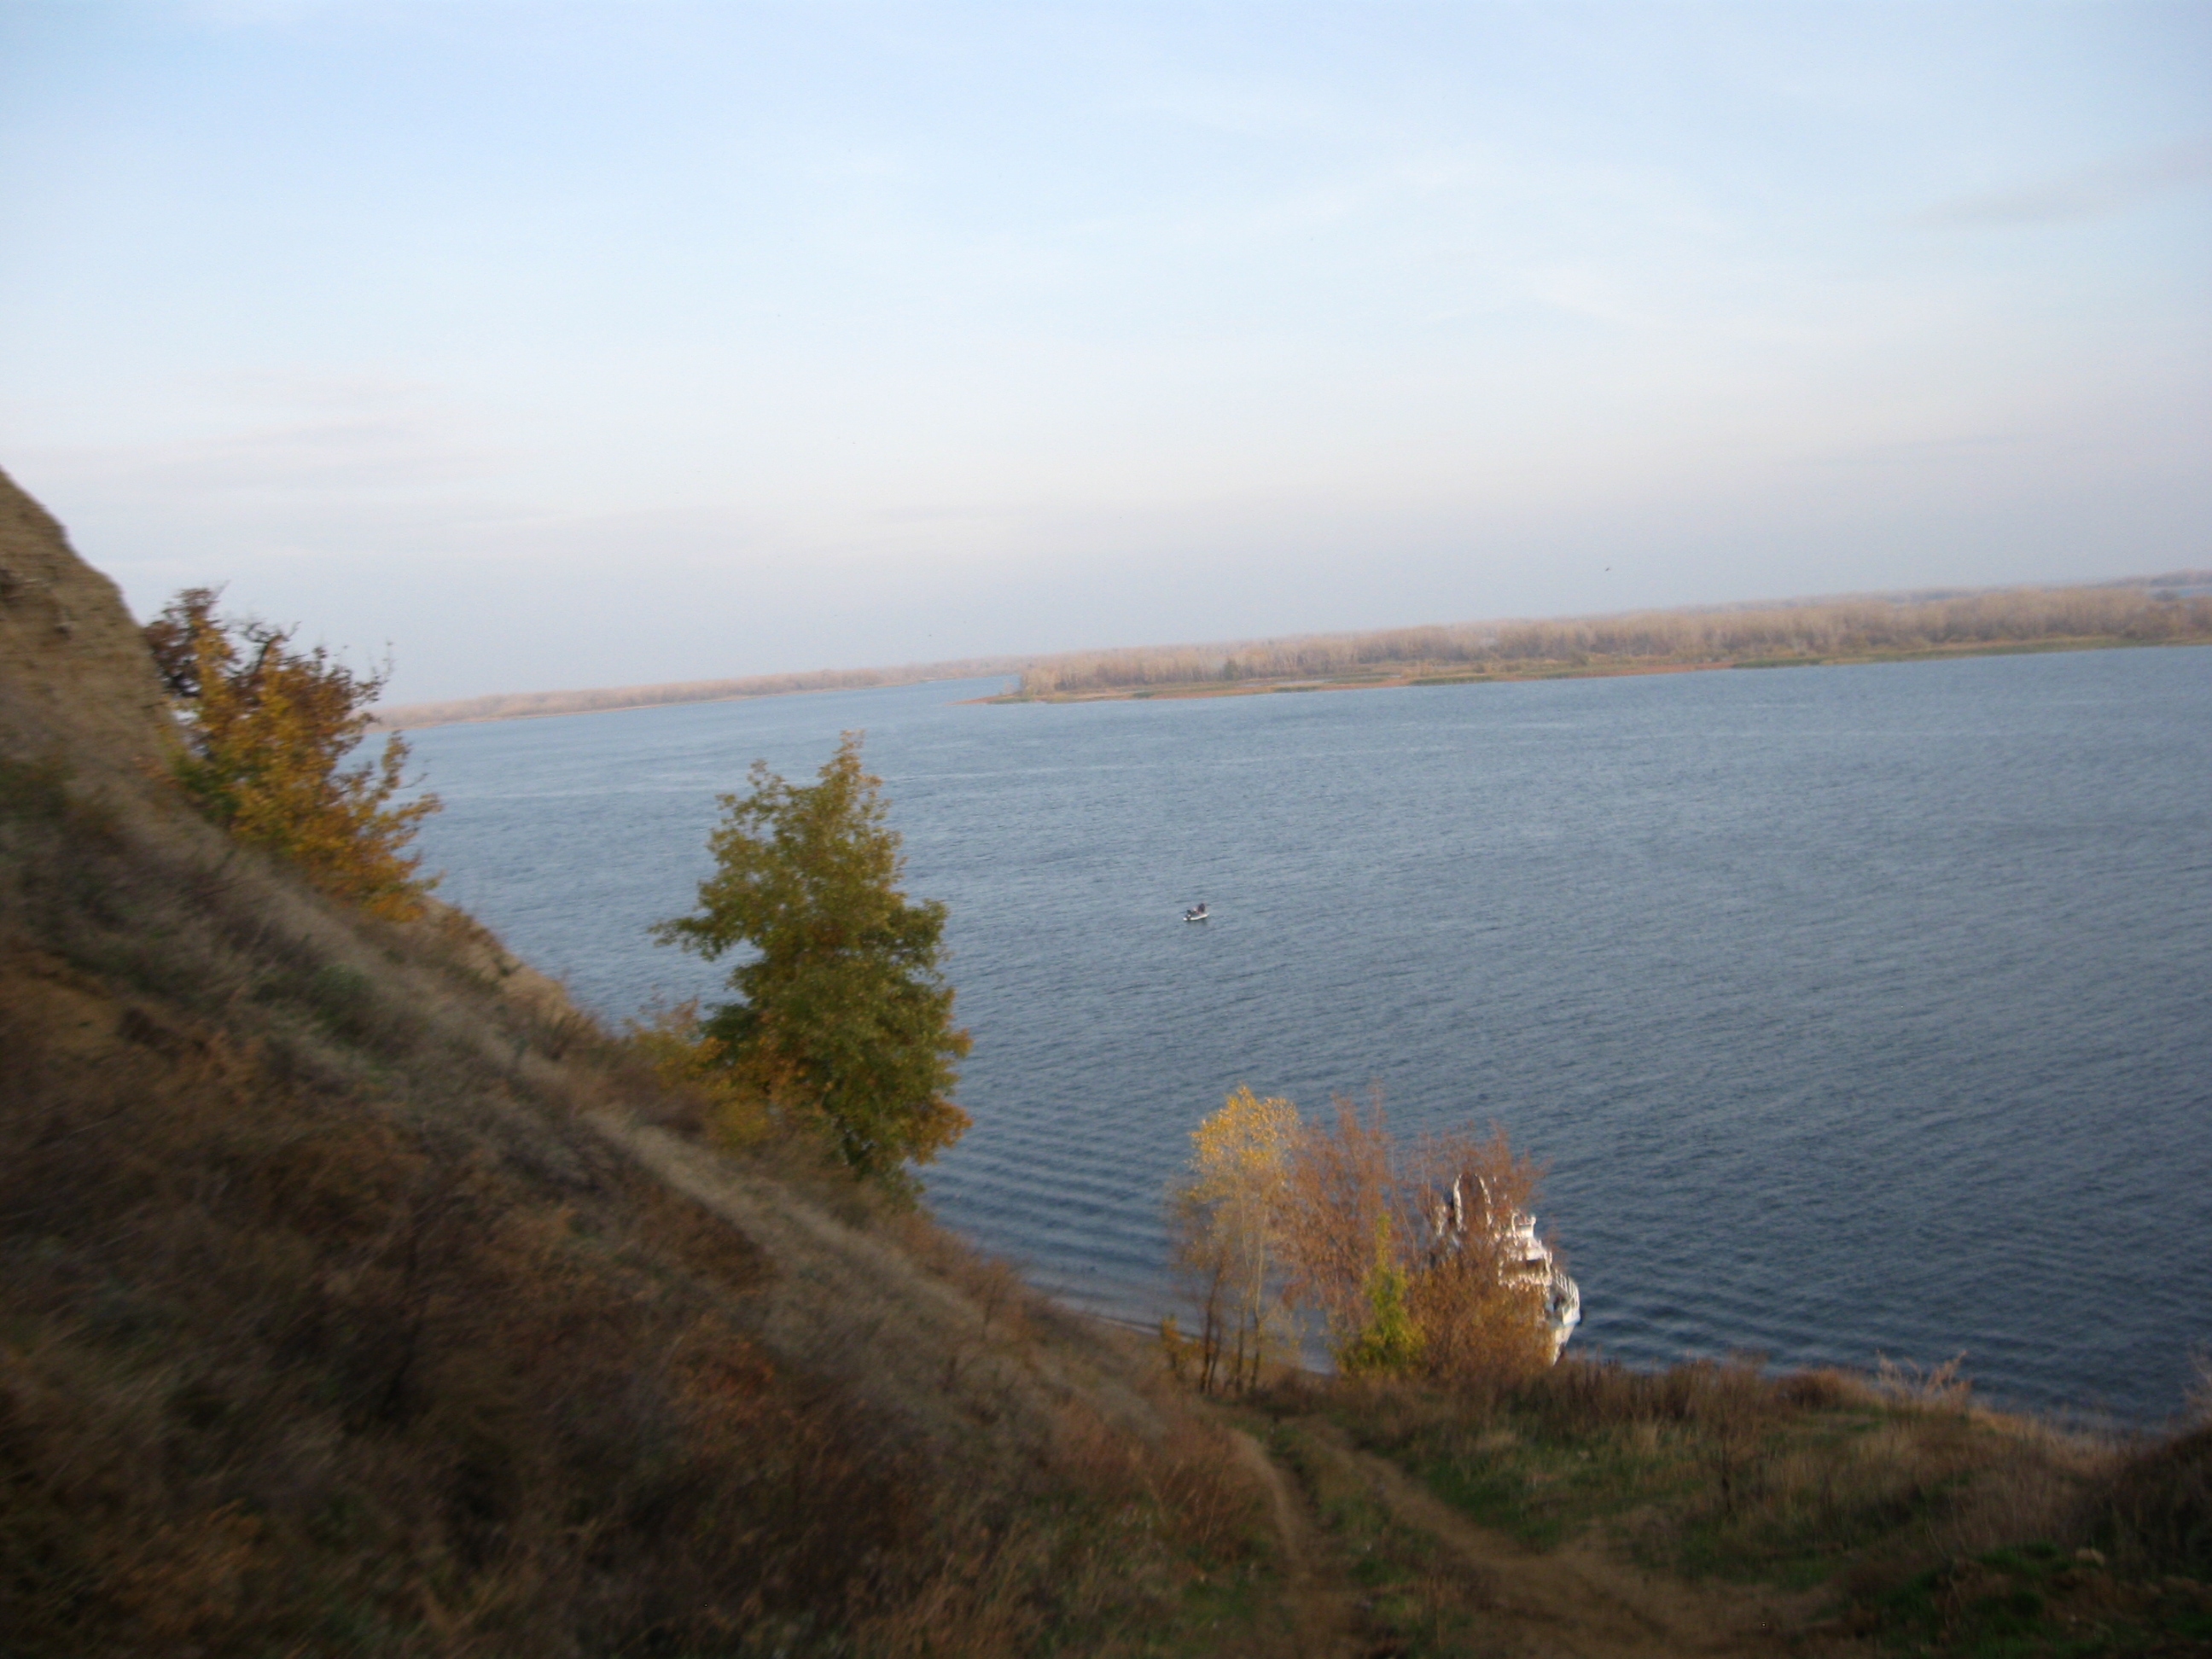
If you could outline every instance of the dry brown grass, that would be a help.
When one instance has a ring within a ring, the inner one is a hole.
[[[2200,1429],[2135,1448],[1984,1409],[1953,1364],[1769,1376],[1753,1355],[1644,1372],[1578,1356],[1519,1384],[1488,1391],[1442,1389],[1412,1377],[1290,1376],[1247,1401],[1272,1422],[1261,1431],[1305,1490],[1317,1530],[1365,1595],[1357,1604],[1366,1639],[1388,1651],[1796,1652],[1907,1651],[1930,1655],[2197,1653],[2212,1636],[2205,1546],[2212,1524],[2212,1431]]]
[[[785,1147],[738,1165],[694,1140],[701,1109],[455,912],[403,927],[352,919],[159,799],[89,801],[59,763],[8,762],[0,773],[0,1621],[10,1654],[281,1653],[1024,1652],[1046,1638],[1080,1652],[1175,1626],[1189,1585],[1208,1574],[1262,1570],[1249,1483],[1173,1401],[1146,1401],[1133,1365],[1037,1303],[1006,1271]],[[701,1186],[689,1191],[599,1126],[617,1113],[627,1133],[688,1149]],[[844,1251],[873,1299],[836,1298],[813,1279]],[[759,1224],[732,1224],[739,1186]]]
[[[2191,1430],[2137,1450],[2096,1483],[2072,1515],[2075,1527],[2124,1567],[2187,1577],[2212,1584],[2212,1425]]]
[[[635,1179],[584,1143],[565,1145],[571,1191],[551,1194],[478,1134],[421,1123],[315,1085],[222,1034],[127,1004],[105,1051],[58,1057],[21,1024],[25,1011],[83,1030],[111,1012],[56,963],[18,957],[9,964],[8,1048],[19,1060],[0,1158],[9,1338],[0,1350],[0,1462],[6,1464],[7,1609],[13,1644],[24,1652],[134,1651],[184,1639],[345,1651],[360,1634],[393,1651],[599,1651],[623,1632],[657,1628],[695,1640],[866,1594],[880,1559],[926,1527],[879,1425],[771,1363],[724,1302],[758,1267],[738,1249],[690,1284],[666,1273],[668,1261],[702,1254],[683,1218],[639,1202]]]

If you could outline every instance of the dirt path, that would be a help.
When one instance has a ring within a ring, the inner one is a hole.
[[[1273,1521],[1283,1553],[1285,1596],[1292,1621],[1287,1653],[1296,1659],[1369,1659],[1374,1645],[1364,1638],[1355,1595],[1336,1565],[1319,1546],[1304,1501],[1291,1480],[1249,1433],[1234,1430],[1231,1433],[1240,1460],[1267,1492]]]
[[[1448,1559],[1474,1620],[1466,1652],[1501,1659],[1677,1659],[1846,1652],[1793,1641],[1788,1632],[1802,1630],[1819,1597],[1717,1583],[1692,1583],[1643,1571],[1620,1560],[1593,1534],[1547,1553],[1529,1550],[1506,1535],[1477,1526],[1390,1462],[1355,1449],[1339,1428],[1322,1419],[1305,1419],[1295,1425],[1309,1449],[1369,1494],[1397,1523],[1434,1540]]]
[[[896,1243],[847,1224],[787,1186],[695,1143],[613,1113],[594,1113],[584,1121],[647,1170],[738,1228],[775,1266],[768,1282],[753,1298],[757,1332],[774,1352],[848,1383],[859,1397],[920,1429],[933,1443],[975,1458],[1018,1461],[1049,1446],[1077,1407],[1143,1437],[1156,1437],[1163,1429],[1154,1408],[1133,1389],[1103,1340],[1025,1342],[965,1289],[926,1270]]]

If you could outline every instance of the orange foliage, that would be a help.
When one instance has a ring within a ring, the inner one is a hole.
[[[382,674],[358,675],[319,646],[304,652],[292,648],[293,629],[215,616],[217,590],[197,587],[181,592],[144,632],[185,728],[188,751],[177,768],[179,781],[203,810],[243,842],[267,848],[297,865],[319,887],[374,914],[400,919],[414,915],[432,881],[416,876],[420,856],[405,851],[422,818],[439,808],[431,794],[395,805],[408,750],[404,739],[392,735],[376,759],[345,765],[371,725],[370,708],[386,681]]]
[[[1378,1096],[1365,1109],[1339,1095],[1334,1121],[1307,1125],[1296,1138],[1283,1177],[1278,1231],[1289,1301],[1321,1312],[1332,1352],[1346,1370],[1415,1370],[1452,1386],[1482,1386],[1522,1378],[1549,1365],[1553,1351],[1545,1317],[1543,1285],[1517,1261],[1513,1224],[1532,1206],[1540,1171],[1533,1159],[1514,1154],[1502,1129],[1484,1139],[1459,1131],[1426,1135],[1401,1151],[1389,1129]],[[1455,1188],[1462,1195],[1463,1224],[1447,1230],[1444,1206]]]
[[[1458,1188],[1466,1210],[1465,1222],[1448,1249],[1429,1248],[1413,1272],[1407,1298],[1413,1321],[1424,1334],[1424,1366],[1435,1378],[1462,1387],[1492,1387],[1517,1382],[1546,1369],[1553,1361],[1553,1346],[1545,1320],[1545,1287],[1518,1262],[1513,1222],[1533,1209],[1540,1171],[1534,1159],[1513,1153],[1503,1128],[1494,1127],[1487,1140],[1461,1132],[1427,1136],[1416,1145],[1410,1161],[1413,1180],[1424,1193],[1443,1194]]]
[[[1361,1335],[1372,1317],[1366,1285],[1376,1264],[1378,1238],[1401,1242],[1418,1236],[1404,1207],[1392,1158],[1392,1143],[1379,1098],[1372,1099],[1364,1117],[1356,1102],[1337,1094],[1334,1123],[1318,1122],[1302,1130],[1290,1159],[1284,1194],[1282,1225],[1290,1299],[1320,1312],[1332,1351],[1343,1352]]]

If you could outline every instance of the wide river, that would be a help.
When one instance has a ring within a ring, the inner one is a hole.
[[[947,901],[957,1012],[975,1039],[958,1094],[975,1126],[927,1175],[935,1212],[1070,1300],[1146,1321],[1175,1305],[1164,1270],[1160,1194],[1188,1152],[1188,1131],[1239,1082],[1314,1109],[1377,1083],[1397,1129],[1496,1122],[1549,1164],[1540,1218],[1583,1287],[1583,1346],[1638,1364],[1755,1350],[1784,1364],[1950,1358],[1999,1401],[2151,1423],[2177,1408],[2212,1314],[2212,649],[2171,647],[1845,667],[1054,706],[963,703],[999,683],[962,683],[447,727],[413,734],[419,766],[447,805],[422,836],[443,891],[607,1016],[715,988],[720,970],[647,940],[647,924],[690,908],[717,804],[757,756],[794,781],[811,776],[844,728],[861,728],[905,840],[908,891]],[[1217,919],[1185,927],[1182,907],[1203,898]]]

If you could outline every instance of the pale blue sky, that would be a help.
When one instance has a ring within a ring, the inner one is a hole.
[[[233,600],[334,641],[396,651],[399,698],[1880,587],[2089,578],[2212,562],[2212,4],[758,4],[665,0],[0,0],[0,459],[145,611],[185,582],[228,579]]]

